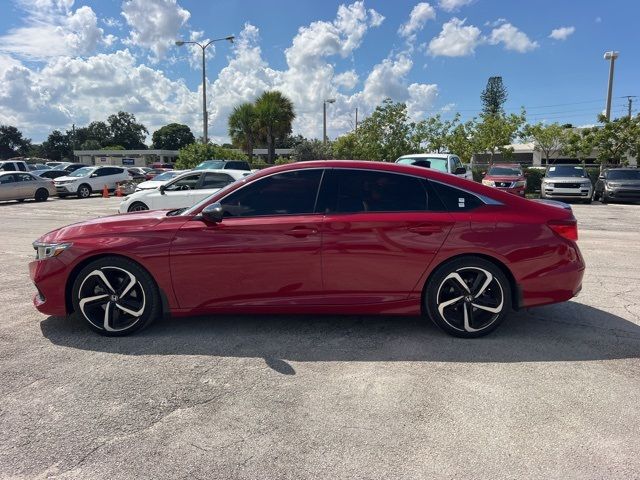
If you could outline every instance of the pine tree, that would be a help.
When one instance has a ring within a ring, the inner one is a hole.
[[[508,96],[506,88],[503,84],[502,77],[489,77],[486,87],[481,94],[481,98],[483,106],[483,114],[488,115],[495,115],[504,113],[502,108],[507,99]]]

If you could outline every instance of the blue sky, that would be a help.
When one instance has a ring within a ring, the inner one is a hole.
[[[239,40],[233,45],[222,43],[207,52],[208,101],[210,114],[210,134],[216,141],[226,141],[226,118],[235,104],[252,100],[265,89],[278,88],[293,99],[298,116],[293,130],[310,137],[320,137],[323,98],[338,99],[329,109],[329,131],[332,138],[352,128],[355,107],[365,116],[386,96],[407,102],[414,119],[439,113],[448,118],[457,110],[467,119],[479,113],[479,95],[490,75],[501,75],[509,91],[508,112],[525,105],[529,120],[592,125],[605,103],[608,66],[602,54],[611,48],[621,52],[616,67],[613,108],[614,117],[627,113],[625,95],[639,95],[640,57],[637,51],[637,19],[640,15],[640,1],[560,1],[436,0],[429,2],[377,0],[357,2],[287,0],[257,1],[134,0],[116,1],[43,0],[2,0],[4,15],[0,16],[0,123],[15,125],[35,141],[41,141],[52,128],[64,129],[102,119],[119,109],[134,112],[151,130],[173,121],[188,123],[198,136],[201,130],[201,72],[196,50],[172,45],[175,38],[205,39],[234,34]]]

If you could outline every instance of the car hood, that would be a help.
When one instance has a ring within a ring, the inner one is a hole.
[[[60,176],[54,179],[57,181],[57,182],[69,180],[71,181],[75,181],[81,178],[85,178],[83,177],[72,177],[64,175],[65,176]]]
[[[50,232],[42,236],[38,241],[47,242],[64,242],[86,237],[106,235],[109,236],[116,236],[150,229],[166,218],[167,210],[155,210],[131,214],[117,215],[98,218],[69,225]]]
[[[564,183],[562,182],[571,183],[580,183],[584,181],[590,181],[590,179],[585,177],[544,177],[543,180],[546,181],[551,182],[555,182]]]
[[[503,182],[510,182],[521,181],[525,180],[525,177],[521,176],[500,176],[486,175],[484,178],[485,180]]]
[[[160,180],[157,181],[151,180],[143,182],[142,182],[137,185],[137,188],[144,189],[154,189],[167,182]]]

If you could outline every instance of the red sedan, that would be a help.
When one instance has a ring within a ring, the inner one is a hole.
[[[30,264],[30,274],[38,290],[33,303],[43,313],[60,316],[74,312],[97,332],[107,335],[123,335],[136,331],[167,312],[175,316],[222,313],[389,314],[427,316],[450,334],[472,338],[494,331],[510,310],[569,300],[580,291],[585,266],[577,244],[577,223],[571,211],[538,203],[430,169],[396,164],[354,161],[316,161],[272,167],[234,183],[189,209],[132,213],[101,218],[64,227],[47,234],[34,243],[38,258]]]
[[[500,189],[523,197],[525,196],[526,188],[526,178],[519,164],[500,164],[500,165],[492,165],[482,180],[482,184]]]

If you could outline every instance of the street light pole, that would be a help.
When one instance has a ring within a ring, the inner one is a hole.
[[[610,60],[610,64],[608,85],[608,89],[607,100],[606,105],[605,116],[608,122],[610,119],[611,105],[613,85],[614,68],[615,60],[619,57],[619,52],[615,51],[607,51],[604,55],[604,60]]]
[[[215,42],[226,40],[233,44],[234,36],[228,36],[222,38],[214,39],[203,45],[198,42],[178,40],[174,43],[178,46],[182,46],[186,44],[191,44],[198,45],[202,51],[202,87],[203,95],[202,99],[203,121],[203,144],[208,144],[208,117],[206,103],[206,62],[205,51],[208,46]]]
[[[327,99],[323,101],[323,143],[326,144],[327,142],[327,132],[326,111],[326,107],[327,103],[334,103],[336,99],[332,98],[331,99]]]

